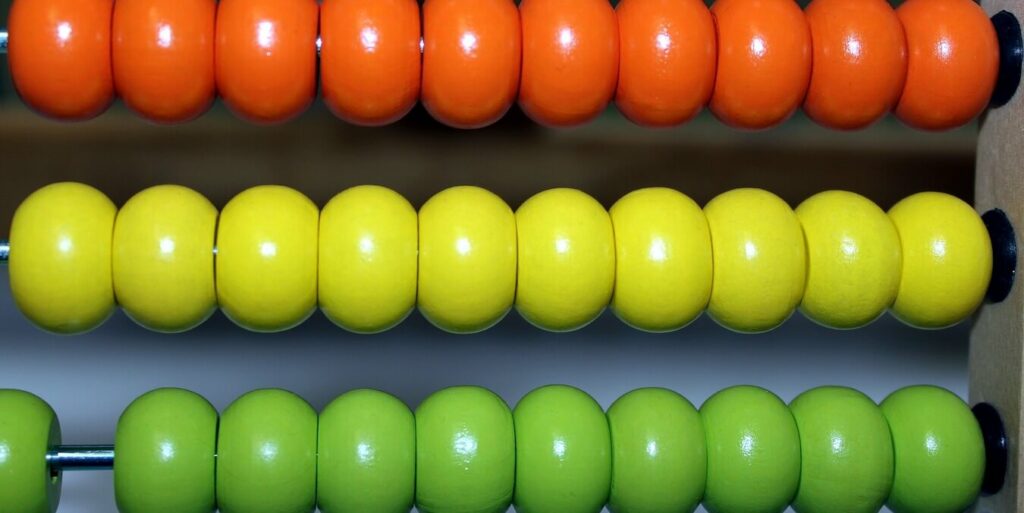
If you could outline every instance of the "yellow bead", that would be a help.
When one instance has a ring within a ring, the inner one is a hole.
[[[29,196],[15,212],[10,233],[9,278],[14,301],[27,318],[41,328],[55,333],[70,334],[86,332],[102,324],[111,314],[115,306],[111,269],[111,245],[116,207],[103,193],[89,186],[76,183],[57,183],[40,189]]]
[[[891,208],[889,214],[899,234],[903,255],[902,278],[892,311],[895,316],[910,325],[922,328],[940,328],[953,325],[966,318],[981,305],[990,280],[992,268],[992,250],[989,235],[980,217],[971,206],[951,195],[934,192],[924,192],[907,197]]]
[[[665,188],[639,189],[626,195],[612,206],[610,214],[614,229],[616,252],[616,269],[615,288],[611,306],[618,317],[631,326],[647,331],[664,332],[681,328],[699,316],[707,306],[711,294],[713,266],[710,233],[705,215],[698,205],[688,197],[674,190]]]
[[[441,329],[457,333],[473,333],[489,328],[502,319],[512,306],[515,297],[517,268],[516,219],[511,209],[502,199],[490,192],[477,187],[462,186],[450,188],[435,195],[422,206],[419,215],[419,287],[418,306],[425,317]]]
[[[135,195],[119,211],[115,222],[113,240],[113,276],[115,293],[118,301],[128,316],[144,327],[161,332],[181,332],[202,324],[216,309],[217,303],[214,279],[214,260],[213,251],[218,211],[205,197],[187,188],[173,185],[151,187]]]
[[[801,310],[808,318],[829,327],[847,329],[864,326],[879,317],[894,301],[899,287],[902,257],[899,236],[892,222],[883,210],[866,198],[852,192],[828,191],[812,196],[799,205],[796,211],[804,232],[808,252],[807,279]]]
[[[377,186],[358,186],[343,191],[327,203],[320,216],[319,251],[319,300],[321,309],[330,320],[348,330],[359,333],[377,333],[397,325],[411,312],[416,300],[417,256],[417,213],[404,197],[389,189]]]
[[[216,276],[218,300],[224,313],[240,326],[255,331],[270,332],[286,330],[303,322],[315,310],[317,299],[318,209],[308,198],[295,190],[281,186],[260,186],[245,191],[233,198],[223,209],[217,235]]]
[[[727,328],[742,332],[763,332],[778,326],[790,316],[800,302],[804,290],[806,253],[802,230],[795,213],[782,199],[764,190],[744,188],[723,193],[709,202],[704,209],[711,231],[714,265],[713,288],[708,311],[715,320]]]
[[[516,212],[518,240],[518,273],[516,307],[523,317],[538,327],[553,331],[569,331],[583,327],[599,316],[610,300],[615,279],[615,254],[613,228],[607,211],[593,198],[578,190],[561,188],[542,192],[528,199]]]

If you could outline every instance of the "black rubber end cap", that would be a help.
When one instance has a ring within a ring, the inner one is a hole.
[[[1006,299],[1011,291],[1014,282],[1017,259],[1017,244],[1014,229],[1005,213],[999,209],[992,209],[982,215],[982,220],[988,230],[991,242],[993,259],[992,274],[985,298],[992,303],[997,303]]]
[[[1000,415],[994,407],[986,403],[978,403],[972,410],[981,430],[984,442],[986,463],[981,490],[982,495],[992,495],[996,493],[1003,487],[1007,466],[1008,451],[1005,430]]]
[[[1001,107],[1012,99],[1020,84],[1022,73],[1022,61],[1024,61],[1024,42],[1019,21],[1012,13],[1004,10],[994,15],[991,19],[997,35],[1000,50],[999,69],[997,80],[990,103],[993,108]]]

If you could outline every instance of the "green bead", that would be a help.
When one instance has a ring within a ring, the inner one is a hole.
[[[881,409],[887,420],[892,434],[895,464],[894,484],[886,505],[895,513],[960,513],[974,502],[979,492],[985,468],[984,444],[981,432],[973,413],[959,397],[944,389],[932,386],[911,386],[892,393],[881,403]]]
[[[361,389],[348,392],[335,399],[321,412],[318,429],[317,494],[320,511],[324,513],[407,513],[412,508],[416,476],[416,427],[413,414],[405,404],[391,395],[374,390]]]
[[[59,472],[51,474],[45,458],[48,449],[61,443],[61,431],[57,416],[48,404],[36,396],[25,391],[0,389],[0,510],[4,513],[52,513],[57,510],[61,491],[61,476]]]
[[[893,483],[893,448],[888,424],[877,404],[860,392],[846,387],[820,387],[805,392],[792,401],[790,409],[799,429],[801,453],[801,480],[793,507],[799,513],[877,513],[888,496]]]
[[[221,419],[218,445],[216,479],[218,506],[223,513],[300,513],[312,511],[316,503],[317,414],[305,400],[287,391],[275,389],[262,389],[242,395],[224,411]]]
[[[215,460],[218,418],[216,411],[210,403],[195,393],[183,389],[165,388],[151,391],[132,402],[119,419],[115,439],[116,457],[113,470],[116,502],[121,513],[197,513],[212,512],[215,507]]]
[[[709,513],[777,513],[784,510],[796,493],[800,477],[800,440],[795,420],[786,405],[772,393],[754,386],[736,386],[718,392],[706,401],[700,411],[706,432],[708,455],[704,504]]]
[[[517,462],[514,501],[518,513],[593,513],[601,510],[608,498],[611,476],[610,435],[607,420],[601,408],[593,398],[578,389],[563,385],[552,385],[535,389],[524,397],[514,410]]]
[[[703,496],[706,479],[706,438],[700,415],[690,402],[675,392],[659,388],[643,388],[628,393],[617,400],[608,411],[613,460],[609,509],[615,513],[673,513],[694,511]]]
[[[444,389],[431,395],[416,409],[416,473],[417,477],[416,500],[418,510],[423,513],[504,513],[511,502],[515,483],[516,445],[512,414],[504,401],[492,392],[480,387],[464,386]]]

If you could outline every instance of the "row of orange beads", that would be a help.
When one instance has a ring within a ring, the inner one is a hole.
[[[63,119],[85,119],[101,113],[118,94],[130,108],[157,122],[182,122],[205,112],[218,92],[240,117],[257,122],[282,122],[302,113],[316,96],[318,27],[321,38],[321,89],[326,104],[338,117],[362,125],[383,125],[401,118],[420,100],[439,121],[461,128],[483,127],[499,119],[517,99],[530,118],[550,126],[573,126],[593,119],[614,99],[623,114],[640,125],[671,126],[687,121],[707,105],[720,120],[734,127],[762,129],[785,121],[800,105],[819,124],[844,130],[864,127],[891,111],[908,124],[923,129],[945,129],[965,124],[985,108],[997,75],[998,45],[993,27],[981,8],[970,0],[908,0],[894,11],[885,0],[813,0],[804,13],[793,0],[717,0],[709,11],[700,0],[622,0],[614,11],[607,0],[523,0],[517,10],[512,0],[425,0],[422,16],[415,0],[295,0],[178,0],[17,0],[11,10],[9,59],[17,89],[27,103],[44,114]]]

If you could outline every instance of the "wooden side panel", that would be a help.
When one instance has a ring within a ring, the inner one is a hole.
[[[987,402],[995,406],[1003,418],[1009,440],[1008,474],[1002,491],[993,496],[980,499],[974,510],[981,513],[1001,513],[1024,512],[1024,483],[1021,472],[1024,455],[1021,442],[1022,410],[1022,372],[1024,368],[1024,284],[1018,276],[1010,297],[1003,303],[983,306],[972,332],[970,352],[970,403]],[[981,124],[976,168],[975,207],[982,213],[992,208],[999,208],[1006,212],[1014,226],[1019,240],[1024,227],[1024,94],[1019,90],[1010,103],[987,113]],[[982,5],[990,16],[1001,10],[1011,11],[1018,19],[1024,19],[1024,4],[1019,0],[983,0]],[[1023,269],[1018,255],[1017,270]]]

